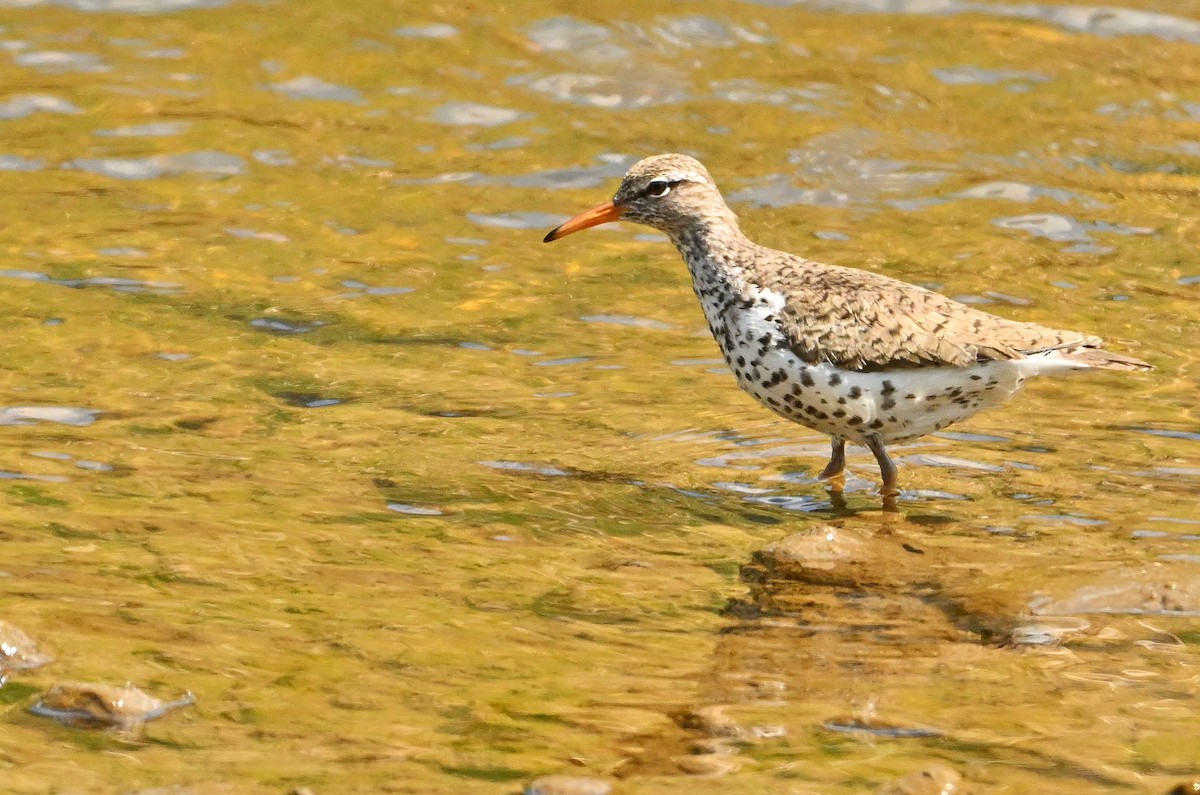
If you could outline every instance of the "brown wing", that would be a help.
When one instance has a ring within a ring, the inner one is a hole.
[[[811,363],[826,361],[855,370],[874,370],[893,367],[941,365],[963,367],[982,361],[1013,359],[1035,351],[1099,346],[1099,337],[996,317],[955,301],[939,293],[870,272],[815,263],[784,255],[788,260],[766,277],[762,285],[788,296],[782,315],[783,326],[795,353]]]

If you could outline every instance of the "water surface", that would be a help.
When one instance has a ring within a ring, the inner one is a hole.
[[[176,785],[190,792],[516,792],[538,775],[565,773],[613,778],[624,793],[863,793],[937,762],[981,792],[1164,792],[1195,771],[1200,553],[1196,177],[1200,155],[1200,4],[1129,0],[1109,10],[1081,3],[607,2],[601,10],[545,3],[62,1],[0,7],[5,96],[0,98],[5,359],[0,425],[3,616],[55,658],[49,666],[12,672],[0,693],[0,753],[11,792],[125,792]],[[681,263],[660,234],[622,224],[542,246],[544,230],[608,197],[631,161],[673,149],[702,157],[757,241],[920,283],[1005,316],[1094,331],[1160,368],[1152,375],[1101,374],[1035,385],[1013,406],[897,449],[905,491],[899,518],[880,515],[872,457],[853,448],[844,509],[811,479],[828,456],[827,440],[770,416],[739,390],[718,359]],[[137,741],[42,720],[26,708],[58,681],[129,682],[158,699],[193,692],[195,706],[148,724]],[[852,568],[798,572],[761,555],[769,543],[832,526],[856,552]]]

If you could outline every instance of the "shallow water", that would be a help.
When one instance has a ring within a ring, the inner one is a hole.
[[[2,618],[29,635],[53,663],[12,672],[0,692],[0,758],[9,792],[122,792],[177,785],[189,792],[513,792],[545,773],[613,777],[619,792],[865,793],[936,762],[954,769],[975,792],[1163,792],[1196,772],[1200,545],[1200,325],[1194,201],[1200,158],[1200,3],[1127,0],[1117,9],[1074,3],[802,1],[606,2],[602,12],[534,2],[510,4],[64,0],[0,5],[0,154],[6,351],[0,424]],[[1153,375],[1101,374],[1033,385],[1014,405],[895,450],[905,488],[899,517],[880,514],[872,457],[852,448],[844,510],[812,478],[828,456],[828,441],[774,418],[741,394],[719,359],[676,253],[651,230],[616,224],[543,247],[546,229],[609,196],[631,161],[669,149],[701,156],[757,241],[925,284],[1005,316],[1094,331],[1159,368]],[[149,724],[136,739],[58,725],[26,711],[56,681],[130,682],[158,699],[191,691],[197,704]],[[769,543],[829,526],[844,534],[852,563],[797,573],[762,556]]]

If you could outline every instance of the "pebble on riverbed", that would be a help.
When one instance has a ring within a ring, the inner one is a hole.
[[[609,795],[613,789],[611,783],[603,779],[590,777],[556,774],[541,777],[529,783],[526,788],[525,795]]]
[[[48,663],[54,658],[38,649],[36,642],[20,629],[0,619],[0,686],[4,683],[9,673],[14,671],[32,669]]]
[[[744,579],[758,573],[767,579],[797,580],[818,585],[861,585],[874,583],[910,566],[897,543],[881,543],[869,536],[847,528],[824,525],[805,531],[791,534],[755,553],[752,562],[744,571]]]
[[[32,713],[57,720],[65,724],[96,728],[113,728],[124,731],[137,730],[144,722],[160,717],[173,709],[194,704],[194,697],[189,693],[179,699],[167,702],[154,698],[132,685],[118,687],[100,684],[76,683],[63,683],[54,686],[29,708]]]

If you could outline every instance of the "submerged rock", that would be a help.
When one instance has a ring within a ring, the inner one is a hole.
[[[1130,615],[1191,616],[1200,615],[1200,583],[1194,575],[1193,566],[1174,562],[1158,562],[1140,567],[1120,567],[1104,573],[1088,583],[1063,596],[1046,596],[1033,600],[1030,606],[1033,613],[1040,616],[1072,616],[1088,614],[1126,614]]]
[[[39,649],[35,641],[20,629],[0,619],[0,686],[4,683],[8,674],[14,671],[35,668],[49,663],[53,658]]]
[[[93,727],[112,727],[124,730],[138,729],[144,722],[160,717],[173,709],[194,704],[194,697],[189,693],[177,700],[165,702],[150,696],[132,685],[118,687],[100,684],[76,683],[56,684],[29,708],[36,715],[52,718],[66,724]]]
[[[857,534],[843,528],[827,525],[808,531],[794,533],[763,549],[764,554],[783,564],[790,564],[804,568],[828,570],[843,562],[864,558],[867,554],[864,549],[866,542]]]

